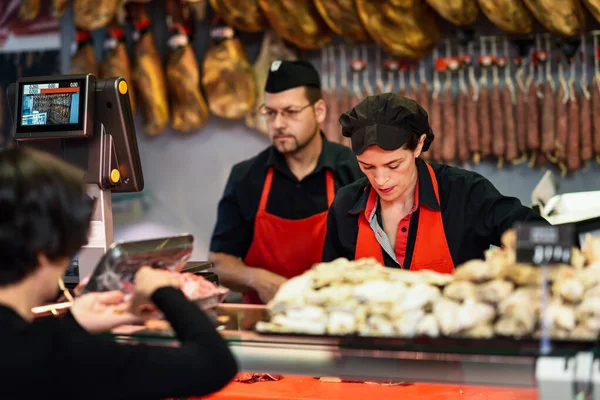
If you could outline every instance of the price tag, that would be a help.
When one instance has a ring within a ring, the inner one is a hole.
[[[540,224],[522,224],[517,227],[517,262],[522,263],[529,263],[537,265],[569,264],[571,260],[571,249],[575,241],[575,231],[573,225],[567,225],[551,226]]]

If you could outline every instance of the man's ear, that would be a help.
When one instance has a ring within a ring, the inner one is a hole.
[[[325,120],[326,119],[328,110],[327,111],[327,106],[323,99],[319,99],[314,105],[315,115],[316,120],[318,124],[322,124]]]

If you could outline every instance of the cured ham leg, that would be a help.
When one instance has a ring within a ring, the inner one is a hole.
[[[135,24],[133,53],[134,57],[133,79],[135,84],[143,120],[144,132],[149,135],[154,136],[163,131],[169,121],[169,105],[166,81],[161,58],[156,46],[150,26],[150,21],[143,4],[130,3],[129,8]]]
[[[200,83],[199,68],[192,48],[189,41],[190,30],[185,26],[181,13],[183,5],[175,0],[167,0],[167,8],[171,22],[169,29],[171,36],[169,40],[169,48],[167,54],[167,64],[166,71],[167,85],[171,101],[171,124],[174,129],[183,133],[190,133],[198,131],[208,121],[209,111],[208,106],[200,91]]]
[[[90,73],[98,77],[98,65],[93,42],[90,32],[86,31],[78,31],[76,32],[75,47],[75,51],[70,61],[70,74],[85,74]]]
[[[100,74],[102,78],[121,76],[129,83],[129,98],[132,114],[135,115],[136,107],[135,95],[136,91],[133,82],[131,64],[127,53],[125,40],[123,31],[114,19],[107,29],[104,44],[105,51],[100,68]]]

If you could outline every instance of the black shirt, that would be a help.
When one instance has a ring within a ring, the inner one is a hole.
[[[272,185],[266,207],[266,211],[279,217],[292,220],[305,218],[328,210],[326,191],[326,173],[328,169],[332,171],[336,190],[364,176],[358,165],[356,158],[350,149],[337,143],[328,142],[322,134],[323,147],[315,169],[311,174],[299,181],[289,169],[282,154],[273,145],[254,157],[234,165],[229,176],[222,198],[219,203],[217,220],[211,240],[210,251],[224,253],[241,258],[245,257],[253,238],[254,222],[268,168],[272,166],[274,170]]]
[[[502,233],[520,221],[546,221],[529,208],[522,205],[517,198],[504,196],[496,189],[490,181],[477,173],[446,165],[431,164],[438,182],[440,204],[436,199],[431,178],[425,162],[417,158],[419,189],[419,207],[410,219],[406,257],[402,265],[409,268],[416,237],[420,207],[425,206],[435,210],[441,210],[447,242],[455,267],[469,260],[484,257],[484,252],[491,245],[499,246]],[[353,260],[355,254],[358,231],[358,215],[365,210],[370,188],[367,177],[339,190],[328,214],[327,233],[322,259],[326,262],[342,257]],[[391,267],[401,266],[383,251],[385,265]],[[380,225],[382,217],[378,216]]]
[[[28,323],[10,308],[0,306],[0,398],[5,399],[128,399],[160,399],[172,397],[203,396],[221,389],[237,374],[237,365],[226,343],[216,331],[210,320],[198,307],[187,300],[181,291],[174,288],[160,288],[151,298],[164,314],[176,332],[181,344],[179,348],[139,345],[120,345],[106,336],[93,335],[84,330],[70,313],[61,318],[50,317]]]

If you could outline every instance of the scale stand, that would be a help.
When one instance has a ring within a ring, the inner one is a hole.
[[[113,227],[112,200],[110,190],[102,190],[95,184],[87,184],[87,194],[91,197],[96,199],[96,203],[92,215],[88,237],[88,244],[82,247],[78,255],[78,281],[91,274],[101,258],[106,252],[114,240]]]

